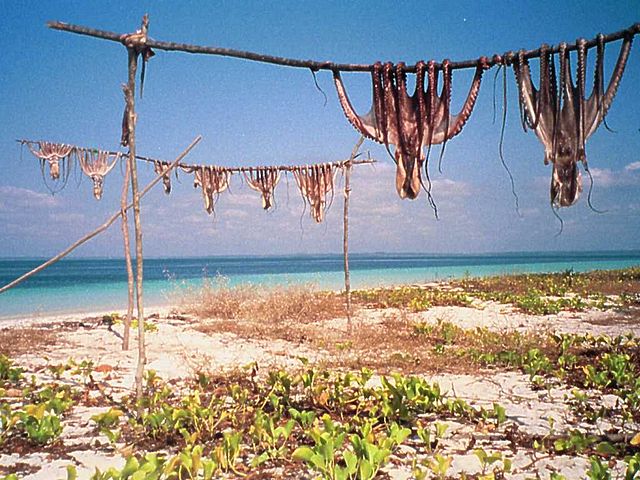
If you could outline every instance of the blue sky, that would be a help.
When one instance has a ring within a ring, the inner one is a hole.
[[[119,32],[134,31],[145,11],[151,15],[150,33],[155,39],[236,48],[296,58],[362,63],[474,58],[483,55],[568,41],[623,29],[640,19],[640,4],[636,1],[514,2],[510,1],[430,2],[335,1],[121,2],[76,1],[46,2],[0,0],[3,16],[0,26],[0,162],[5,174],[0,177],[0,256],[48,256],[56,253],[104,221],[118,206],[122,177],[119,167],[107,177],[102,201],[93,199],[89,180],[74,172],[64,190],[52,197],[43,184],[37,160],[14,144],[17,138],[43,139],[114,149],[118,145],[123,104],[120,84],[126,81],[126,53],[118,44],[46,29],[45,22],[53,19]],[[543,164],[543,148],[532,133],[520,128],[513,76],[509,71],[505,155],[516,182],[523,217],[516,214],[507,176],[498,159],[499,122],[493,123],[493,70],[486,74],[476,108],[463,132],[448,144],[441,175],[431,168],[441,219],[435,220],[423,194],[415,201],[400,200],[395,193],[393,164],[382,147],[367,141],[364,146],[380,163],[358,168],[353,175],[351,242],[353,252],[423,252],[428,253],[545,250],[640,249],[640,113],[639,104],[640,54],[636,44],[607,122],[617,133],[600,128],[587,143],[587,154],[596,182],[592,201],[605,215],[588,210],[585,193],[576,206],[560,211],[565,221],[564,234],[555,238],[559,226],[549,208],[548,192],[551,169]],[[199,133],[205,138],[186,161],[224,165],[298,164],[346,159],[358,136],[343,116],[328,72],[320,72],[317,80],[329,98],[326,107],[309,71],[233,59],[157,51],[148,68],[143,100],[138,100],[138,152],[171,160]],[[231,190],[220,197],[215,216],[208,216],[189,176],[183,174],[169,197],[158,189],[143,199],[144,247],[148,256],[185,255],[307,253],[338,252],[341,248],[342,198],[337,194],[325,223],[316,226],[305,211],[292,179],[282,182],[276,194],[277,210],[264,213],[258,196],[234,177]],[[118,226],[81,248],[75,255],[120,257],[122,249]],[[355,107],[364,114],[371,104],[368,73],[342,75]],[[471,72],[455,72],[453,105],[457,110],[467,90]],[[606,72],[610,72],[620,45],[608,45]],[[153,178],[151,167],[140,166],[141,185]]]

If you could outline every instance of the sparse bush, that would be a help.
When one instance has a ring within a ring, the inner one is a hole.
[[[313,321],[337,317],[344,314],[344,304],[341,296],[331,292],[319,291],[311,284],[267,287],[245,284],[231,287],[226,277],[217,277],[213,280],[206,280],[201,288],[188,290],[181,299],[181,307],[185,312],[201,317],[217,318],[226,320],[238,318],[257,319],[273,322],[287,321]]]

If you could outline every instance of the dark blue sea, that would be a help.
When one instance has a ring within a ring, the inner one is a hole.
[[[485,276],[506,273],[576,271],[623,268],[640,264],[640,251],[611,251],[606,252],[515,253],[470,255],[376,254],[350,254],[350,263],[352,288],[422,282],[467,276]],[[288,256],[225,256],[198,258],[166,258],[144,259],[145,276],[144,293],[146,305],[157,306],[175,303],[182,289],[199,286],[205,278],[226,277],[230,285],[247,283],[256,284],[287,284],[310,283],[322,288],[343,289],[343,259],[341,255],[292,255]],[[30,318],[57,313],[112,311],[126,309],[127,291],[125,267],[123,259],[66,259],[35,275],[22,284],[0,295],[0,318]],[[0,285],[4,285],[40,264],[44,259],[0,259]]]

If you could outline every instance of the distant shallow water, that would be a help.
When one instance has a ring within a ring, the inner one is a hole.
[[[469,255],[369,254],[350,254],[351,281],[353,289],[411,283],[417,283],[469,276],[485,276],[514,273],[560,272],[571,269],[577,272],[599,269],[619,269],[640,264],[640,252],[582,252],[524,253]],[[236,256],[188,258],[145,259],[144,299],[147,306],[159,306],[174,303],[179,296],[181,289],[201,286],[204,279],[220,275],[227,277],[230,285],[246,284],[277,285],[311,283],[323,289],[342,289],[344,279],[342,255],[293,255],[289,256]],[[31,318],[60,313],[77,313],[126,309],[127,295],[126,276],[123,259],[66,259],[52,266],[13,289],[0,295],[0,318]],[[0,285],[4,285],[40,264],[41,259],[0,259]]]

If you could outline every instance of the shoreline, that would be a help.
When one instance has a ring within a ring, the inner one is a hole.
[[[7,328],[39,326],[50,324],[60,324],[81,322],[90,319],[97,319],[112,314],[117,314],[122,317],[126,316],[127,308],[119,309],[102,310],[98,309],[87,311],[78,311],[72,312],[68,311],[60,312],[51,312],[41,315],[34,315],[27,317],[23,315],[19,315],[6,317],[0,316],[0,330]],[[145,319],[151,315],[159,315],[165,317],[171,313],[176,307],[169,305],[145,305]],[[136,313],[134,308],[133,318],[136,318]]]
[[[554,274],[570,271],[577,273],[605,272],[640,266],[640,262],[627,263],[621,260],[615,268],[583,268],[579,265],[568,269],[560,267],[548,267],[555,264],[541,263],[537,264],[483,265],[487,272],[480,275],[468,275],[473,266],[445,267],[430,267],[431,277],[421,274],[425,269],[420,267],[410,268],[390,268],[379,270],[365,270],[351,269],[351,279],[352,291],[375,288],[400,288],[413,285],[442,284],[466,278],[488,279],[494,277],[507,277],[528,274]],[[200,277],[181,279],[145,280],[146,309],[168,309],[177,307],[176,303],[190,289],[200,289],[207,282],[217,282],[220,278],[223,284],[233,287],[254,286],[264,286],[268,288],[296,285],[310,285],[319,291],[343,292],[343,271],[336,272],[292,273],[285,273],[262,275],[247,274],[230,277],[218,274],[213,277]],[[126,281],[109,285],[100,306],[81,308],[76,305],[50,308],[36,307],[36,311],[28,311],[5,314],[0,311],[0,327],[17,322],[45,321],[49,318],[79,316],[105,315],[111,313],[126,313],[126,300],[117,302],[122,308],[109,308],[116,302],[110,297],[126,295]],[[3,295],[9,296],[18,294],[23,297],[20,301],[28,301],[29,297],[42,298],[43,289],[27,289],[18,287],[0,295],[0,310],[2,306]],[[61,293],[54,287],[48,287],[47,295],[57,300],[62,295],[70,296],[69,302],[77,297],[89,296],[88,292]],[[331,277],[336,277],[331,281],[326,279]],[[102,287],[96,283],[95,288]],[[508,266],[510,271],[504,271]]]

